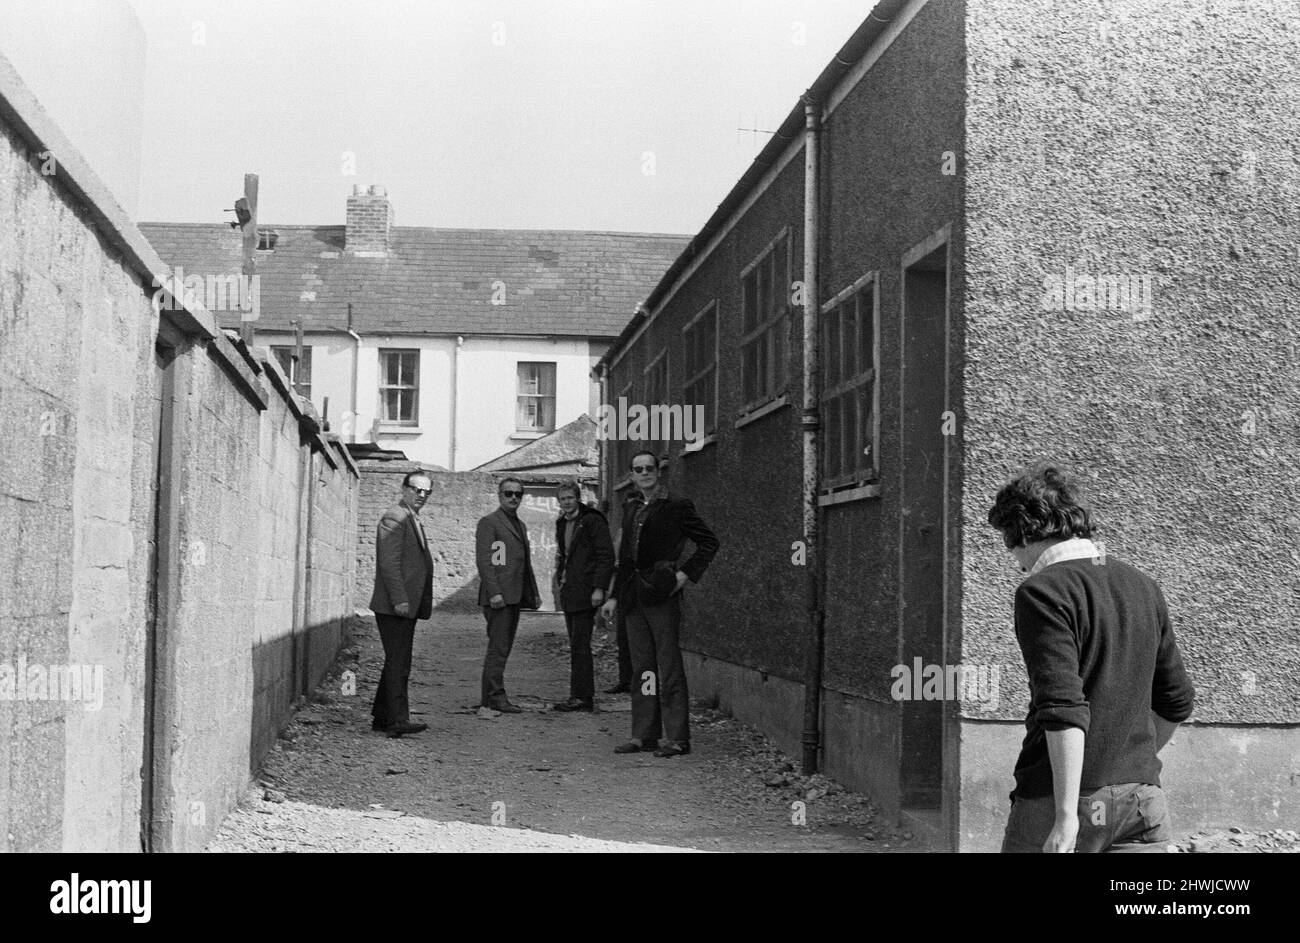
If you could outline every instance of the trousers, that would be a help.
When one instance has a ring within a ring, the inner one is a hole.
[[[589,609],[564,613],[570,648],[570,698],[591,702],[594,698],[594,671],[591,644],[596,609]]]
[[[662,738],[683,745],[689,744],[689,699],[685,672],[679,644],[681,613],[680,595],[674,595],[665,603],[652,606],[643,605],[638,600],[626,614],[626,629],[632,665],[631,693],[632,709],[632,739],[645,742]]]
[[[482,606],[487,624],[487,645],[481,677],[481,706],[493,707],[508,700],[504,680],[505,667],[516,635],[521,607],[517,605],[507,605],[500,609],[493,609],[489,606]]]
[[[412,660],[414,630],[417,620],[394,615],[376,614],[376,622],[384,649],[385,659],[372,710],[372,716],[382,726],[409,722],[408,683]]]
[[[1079,827],[1075,850],[1080,853],[1164,852],[1173,835],[1166,799],[1160,787],[1151,784],[1129,783],[1102,787],[1085,794],[1081,792],[1078,805]],[[1055,822],[1055,803],[1052,795],[1029,799],[1015,798],[1009,815],[1001,851],[1005,853],[1039,853]]]

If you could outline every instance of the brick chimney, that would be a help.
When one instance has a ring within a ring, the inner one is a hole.
[[[354,185],[353,192],[347,199],[346,213],[345,252],[364,257],[384,257],[388,255],[390,244],[390,235],[394,222],[394,213],[385,188],[377,185]]]

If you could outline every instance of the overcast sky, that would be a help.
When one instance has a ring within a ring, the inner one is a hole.
[[[260,218],[267,223],[340,224],[353,183],[386,185],[400,225],[494,228],[551,228],[693,233],[698,230],[767,139],[737,128],[774,129],[869,12],[875,0],[448,0],[273,0],[134,0],[148,40],[141,199],[137,219],[218,222],[241,190],[244,171],[260,174]]]

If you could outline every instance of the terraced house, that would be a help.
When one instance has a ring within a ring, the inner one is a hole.
[[[1294,634],[1300,397],[1294,247],[1300,243],[1296,206],[1300,14],[1292,3],[1257,2],[1224,9],[1193,2],[1112,5],[1024,0],[882,0],[812,85],[597,366],[605,402],[704,406],[707,433],[694,441],[657,441],[673,488],[692,497],[723,543],[704,583],[688,594],[683,638],[692,696],[717,697],[723,707],[957,850],[997,849],[1029,692],[1010,619],[1018,571],[985,518],[997,489],[1013,471],[1044,456],[1070,463],[1089,485],[1106,549],[1161,581],[1199,697],[1196,712],[1165,753],[1164,784],[1182,827],[1233,824],[1261,829],[1295,821],[1300,649]],[[633,441],[611,441],[601,455],[606,489],[624,495]],[[1086,285],[1114,278],[1141,289],[1129,304],[1079,303]],[[948,677],[959,665],[977,696],[961,699],[912,681]]]
[[[396,226],[393,205],[384,187],[357,185],[347,200],[345,225],[259,225],[259,248],[255,251],[259,290],[258,344],[269,344],[300,395],[307,397],[345,442],[371,443],[404,453],[412,460],[454,471],[474,468],[596,412],[596,390],[589,373],[633,311],[685,243],[685,236],[579,231],[483,230]],[[223,277],[241,272],[241,235],[227,224],[142,223],[141,228],[164,260],[190,277]],[[223,327],[239,326],[239,311],[223,313]],[[304,349],[297,355],[296,330],[301,326]]]

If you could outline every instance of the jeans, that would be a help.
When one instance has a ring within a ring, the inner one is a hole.
[[[1160,787],[1148,784],[1129,783],[1102,787],[1080,796],[1078,804],[1079,828],[1075,851],[1081,853],[1164,852],[1173,835],[1166,799]],[[1051,795],[1032,799],[1015,798],[1009,815],[1001,851],[1005,853],[1039,853],[1055,822],[1055,801]]]

